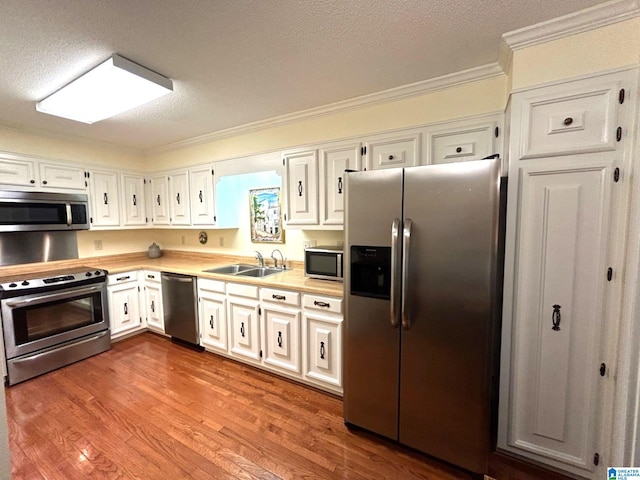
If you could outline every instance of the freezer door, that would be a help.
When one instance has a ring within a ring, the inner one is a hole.
[[[499,160],[494,159],[405,169],[404,226],[411,224],[411,231],[404,234],[408,249],[403,251],[408,271],[403,272],[405,296],[401,345],[400,405],[399,439],[402,443],[475,472],[485,473],[486,461],[490,446],[491,403],[490,398],[491,366],[494,332],[499,215]]]
[[[391,322],[391,302],[383,290],[390,291],[387,280],[390,267],[388,254],[391,249],[392,225],[395,219],[401,220],[402,213],[402,169],[347,173],[345,220],[345,262],[344,381],[344,421],[397,440],[398,424],[399,327]],[[387,271],[377,271],[375,262],[380,262],[380,268]],[[363,276],[369,274],[373,278],[368,282]],[[352,248],[359,253],[352,256]],[[376,248],[356,248],[368,246]]]

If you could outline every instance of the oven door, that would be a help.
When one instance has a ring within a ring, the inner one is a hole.
[[[2,319],[6,355],[7,359],[30,353],[87,335],[105,330],[109,327],[106,303],[106,284],[102,284],[70,288],[4,299],[1,301]]]

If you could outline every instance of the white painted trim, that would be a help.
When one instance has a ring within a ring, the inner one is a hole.
[[[505,33],[502,37],[509,48],[513,51],[591,30],[599,28],[635,17],[640,16],[640,0],[612,0],[605,3],[544,22]]]
[[[513,51],[529,47],[602,27],[640,16],[640,0],[612,0],[577,12],[529,26],[503,34],[500,46],[498,63],[507,74],[512,62]]]
[[[147,150],[147,154],[155,154],[203,144],[268,128],[342,112],[359,109],[421,95],[435,91],[505,75],[501,67],[496,63],[492,63],[435,78],[374,93],[361,96],[346,100],[301,111],[222,130]]]

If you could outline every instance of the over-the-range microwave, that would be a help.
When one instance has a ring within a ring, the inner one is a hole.
[[[319,246],[305,249],[305,275],[308,277],[328,280],[343,281],[343,250],[334,246]]]
[[[86,194],[72,194],[37,192],[0,191],[0,232],[40,231],[61,230],[74,230],[89,229],[88,199]]]

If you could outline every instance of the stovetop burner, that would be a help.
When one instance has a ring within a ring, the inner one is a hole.
[[[0,277],[0,298],[16,295],[11,292],[20,292],[45,291],[81,284],[94,283],[106,280],[107,270],[84,266],[41,272],[35,272],[28,274],[20,274]]]

